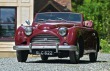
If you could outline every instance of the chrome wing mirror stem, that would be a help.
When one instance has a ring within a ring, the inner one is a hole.
[[[30,25],[30,21],[28,20],[24,21],[29,25]]]

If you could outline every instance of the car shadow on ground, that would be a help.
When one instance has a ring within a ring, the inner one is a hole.
[[[41,63],[54,64],[73,64],[69,62],[71,61],[70,60],[64,59],[49,59],[51,60],[44,61],[40,60],[36,61],[29,61],[25,63]],[[101,61],[91,62],[88,60],[80,60],[78,64],[84,64],[97,63],[106,63],[108,61]]]

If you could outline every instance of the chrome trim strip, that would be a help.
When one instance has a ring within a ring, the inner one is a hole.
[[[76,46],[72,45],[68,46],[59,45],[58,48],[58,50],[65,50],[76,51],[77,50]],[[35,49],[56,49],[57,46],[33,46],[30,48]],[[30,50],[29,46],[13,46],[13,49],[16,50]]]
[[[30,42],[29,49],[30,53],[32,53],[32,44]]]
[[[84,54],[95,53],[97,51],[95,50],[84,50]]]
[[[56,53],[58,53],[59,45],[60,44],[56,43]]]

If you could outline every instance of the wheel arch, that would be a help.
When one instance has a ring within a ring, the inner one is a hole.
[[[97,51],[98,53],[101,48],[100,45],[100,41],[99,36],[97,31],[95,31],[95,35],[97,43],[97,49],[98,47]]]
[[[82,35],[79,35],[77,39],[77,41],[79,44],[79,45],[80,51],[79,49],[80,53],[80,57],[83,57],[84,51],[84,40]]]

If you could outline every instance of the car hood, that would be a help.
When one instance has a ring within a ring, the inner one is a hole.
[[[75,26],[80,26],[82,24],[78,23],[34,23],[34,25],[32,25],[39,29],[44,30],[48,30],[61,27],[65,27],[69,28]]]

